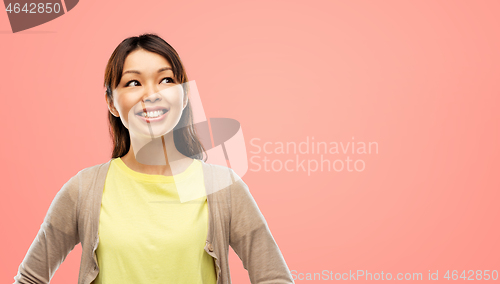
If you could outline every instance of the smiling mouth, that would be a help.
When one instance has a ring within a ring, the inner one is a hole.
[[[140,111],[142,112],[137,112],[136,115],[145,118],[155,118],[159,117],[168,112],[168,109],[162,108],[162,109],[146,112]]]

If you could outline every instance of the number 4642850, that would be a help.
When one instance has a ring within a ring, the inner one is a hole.
[[[21,9],[21,4],[19,3],[8,3],[10,4],[6,7],[6,11],[9,13],[56,13],[56,14],[60,12],[61,11],[61,7],[59,3],[25,3],[23,7]]]
[[[464,269],[462,272],[459,277],[457,270],[453,270],[450,276],[450,272],[448,269],[447,271],[443,277],[444,278],[450,280],[457,280],[460,278],[464,280],[497,280],[498,278],[498,271],[496,270],[491,270],[491,274],[489,270],[479,270],[473,271],[475,270],[469,270],[466,275],[466,271]]]

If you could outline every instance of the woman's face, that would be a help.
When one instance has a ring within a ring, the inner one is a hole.
[[[113,91],[113,102],[108,102],[108,107],[112,114],[120,118],[125,127],[133,134],[151,137],[159,137],[169,132],[176,126],[180,119],[183,110],[187,104],[187,96],[184,96],[183,87],[174,76],[170,63],[161,55],[141,49],[137,49],[130,53],[125,59],[121,80],[118,85]]]

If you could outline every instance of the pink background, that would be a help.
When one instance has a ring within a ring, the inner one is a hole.
[[[243,177],[266,219],[290,269],[301,273],[331,271],[343,273],[360,269],[373,273],[422,273],[426,280],[428,271],[438,271],[441,278],[446,270],[499,270],[499,148],[500,2],[493,1],[249,1],[244,3],[232,1],[113,1],[83,0],[66,15],[26,31],[12,34],[6,12],[0,12],[0,92],[4,101],[0,117],[2,133],[1,145],[0,252],[0,283],[11,283],[56,193],[67,180],[83,168],[108,161],[111,153],[103,86],[104,68],[114,48],[125,38],[145,32],[158,33],[178,51],[187,69],[189,79],[196,81],[207,117],[226,117],[238,120],[242,125],[249,159],[254,155],[250,140],[258,137],[261,142],[302,142],[307,138],[325,142],[376,141],[379,146],[378,154],[350,155],[352,159],[363,159],[367,165],[363,172],[281,172],[250,171]],[[78,244],[57,271],[51,283],[77,283],[81,252]],[[233,283],[251,283],[239,259],[231,250],[230,264]],[[261,154],[271,160],[294,159],[295,155]],[[299,159],[320,159],[317,154],[301,155]],[[324,158],[345,159],[347,155],[335,154]]]

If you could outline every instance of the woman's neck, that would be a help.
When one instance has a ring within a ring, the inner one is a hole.
[[[130,148],[127,154],[121,157],[122,161],[131,169],[138,172],[147,174],[171,176],[185,171],[193,161],[193,159],[184,155],[178,151],[175,145],[172,131],[164,135],[153,139],[149,138],[145,139],[131,136]],[[137,149],[134,149],[134,145],[141,148]]]

